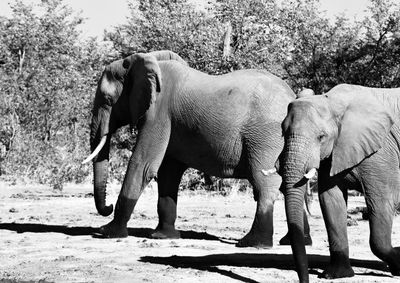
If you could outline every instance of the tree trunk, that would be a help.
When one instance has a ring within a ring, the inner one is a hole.
[[[231,53],[231,48],[230,44],[231,40],[232,27],[229,21],[225,24],[226,26],[226,30],[224,36],[223,56],[223,58],[229,57]]]
[[[19,71],[18,69],[20,76],[22,73],[22,69],[25,57],[25,50],[23,46],[22,48],[18,50],[19,58]]]

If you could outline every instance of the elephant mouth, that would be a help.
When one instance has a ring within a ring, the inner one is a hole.
[[[104,135],[100,141],[98,145],[90,155],[84,160],[83,160],[81,164],[85,164],[89,162],[95,158],[104,146],[106,142],[107,138],[107,135]]]

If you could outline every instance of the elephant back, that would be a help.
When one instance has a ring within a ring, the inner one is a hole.
[[[154,51],[147,54],[153,56],[158,60],[156,61],[164,61],[173,60],[177,61],[182,64],[187,66],[188,64],[186,61],[177,54],[169,50],[162,50],[158,51]]]

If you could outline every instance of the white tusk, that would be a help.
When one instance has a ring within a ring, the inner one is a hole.
[[[276,168],[271,168],[273,169],[265,170],[261,170],[262,173],[266,176],[272,175],[273,174],[277,172]]]
[[[312,195],[311,187],[310,182],[311,181],[307,181],[307,185],[306,186],[307,190],[305,191],[307,191],[307,195],[310,195],[308,196]]]
[[[316,175],[317,171],[315,168],[312,168],[309,172],[304,175],[305,178],[309,180],[310,179],[314,177]]]
[[[107,139],[107,135],[103,136],[99,144],[93,152],[83,161],[82,162],[81,164],[85,164],[89,162],[95,157],[96,157],[101,150],[105,144]]]

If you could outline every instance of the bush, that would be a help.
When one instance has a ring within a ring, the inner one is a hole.
[[[114,46],[101,45],[96,39],[81,40],[79,36],[79,26],[84,20],[60,0],[39,1],[35,4],[28,4],[18,0],[13,2],[11,18],[0,18],[0,174],[17,178],[28,178],[61,189],[64,182],[81,182],[91,175],[91,166],[80,166],[81,159],[89,152],[89,135],[90,111],[98,79],[104,64],[133,53],[167,49],[177,52],[194,68],[212,74],[220,74],[243,68],[263,68],[286,80],[295,91],[307,86],[319,94],[342,82],[379,87],[400,87],[400,5],[394,1],[371,0],[368,15],[361,22],[352,22],[342,16],[331,22],[318,8],[318,0],[280,1],[220,0],[201,5],[189,0],[146,0],[130,3],[130,16],[127,22],[106,33],[105,39]],[[122,181],[135,139],[130,133],[128,128],[123,128],[113,137],[110,161],[110,180]],[[244,191],[249,185],[244,181],[214,179],[211,185],[207,185],[201,172],[189,169],[182,178],[181,189],[192,189],[201,188],[227,191],[237,188]],[[39,15],[33,14],[36,9],[41,11]]]

